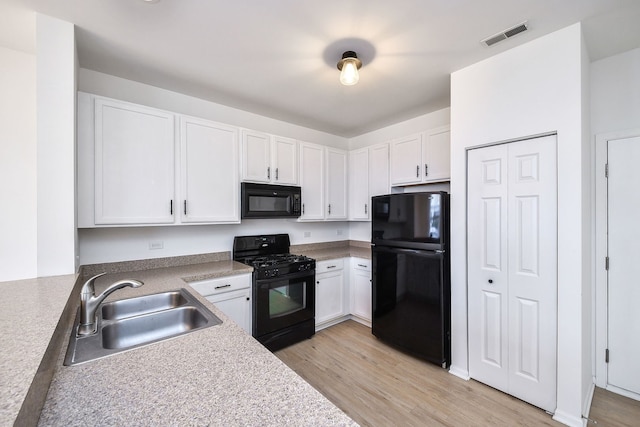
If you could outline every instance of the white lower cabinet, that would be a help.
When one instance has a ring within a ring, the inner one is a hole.
[[[336,259],[332,260],[320,261],[316,263],[316,313],[315,318],[316,330],[323,329],[345,319],[341,319],[348,314],[348,301],[347,284],[344,274],[344,259]]]
[[[252,334],[252,299],[251,284],[252,279],[250,274],[238,275],[199,281],[190,283],[191,287],[213,304],[232,320],[240,326],[248,333]]]
[[[368,326],[371,326],[372,314],[372,294],[371,271],[371,261],[367,259],[357,258],[351,258],[350,280],[349,282],[351,294],[350,303],[351,301],[351,312],[353,319]]]

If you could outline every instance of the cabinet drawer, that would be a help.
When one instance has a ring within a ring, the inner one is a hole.
[[[371,271],[371,261],[367,259],[355,258],[353,258],[353,268],[357,270],[370,271]]]
[[[340,270],[344,269],[344,259],[334,259],[330,260],[320,261],[316,263],[316,274],[320,274],[322,273]]]
[[[251,275],[249,274],[230,276],[193,282],[189,283],[191,287],[204,296],[214,295],[238,290],[248,288],[251,286]]]

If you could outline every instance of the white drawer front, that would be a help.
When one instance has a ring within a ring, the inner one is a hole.
[[[234,291],[247,288],[251,286],[251,275],[249,274],[230,276],[193,282],[189,283],[191,287],[204,296],[214,295],[217,294]]]
[[[354,269],[367,271],[371,271],[371,261],[367,259],[357,258],[352,258],[353,266]]]
[[[316,274],[320,274],[322,273],[340,270],[344,269],[344,259],[334,259],[330,260],[320,261],[316,263]]]

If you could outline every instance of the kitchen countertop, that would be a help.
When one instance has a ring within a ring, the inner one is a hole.
[[[356,257],[366,259],[371,259],[371,251],[369,242],[351,241],[341,241],[337,242],[332,242],[311,244],[299,245],[292,245],[290,249],[291,253],[308,256],[318,261],[349,257]]]
[[[2,295],[0,299],[0,385],[0,425],[12,425],[18,415],[32,384],[40,384],[40,366],[65,306],[76,281],[76,274],[43,278],[2,282],[0,288]],[[44,380],[44,388],[49,381]]]
[[[168,340],[71,367],[62,366],[67,341],[58,359],[58,365],[38,425],[220,425],[301,426],[358,425],[209,302],[188,286],[187,281],[252,272],[250,267],[231,261],[219,261],[210,263],[147,270],[130,273],[109,274],[96,280],[96,294],[115,280],[135,277],[146,284],[138,289],[126,288],[115,292],[108,300],[119,299],[185,287],[224,322],[220,324]],[[68,341],[72,325],[68,324],[64,338]]]

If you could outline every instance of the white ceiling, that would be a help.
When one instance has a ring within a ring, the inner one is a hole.
[[[33,10],[77,24],[78,55],[81,67],[149,84],[345,137],[353,136],[448,106],[450,73],[515,46],[580,21],[584,23],[584,32],[591,59],[595,60],[640,46],[640,0],[323,0],[163,0],[153,3],[134,0],[0,0],[0,45],[20,50],[33,50]],[[364,63],[357,86],[346,87],[339,84],[336,64],[344,50],[355,50]],[[483,46],[479,41],[525,20],[529,22],[529,31],[489,48]]]

